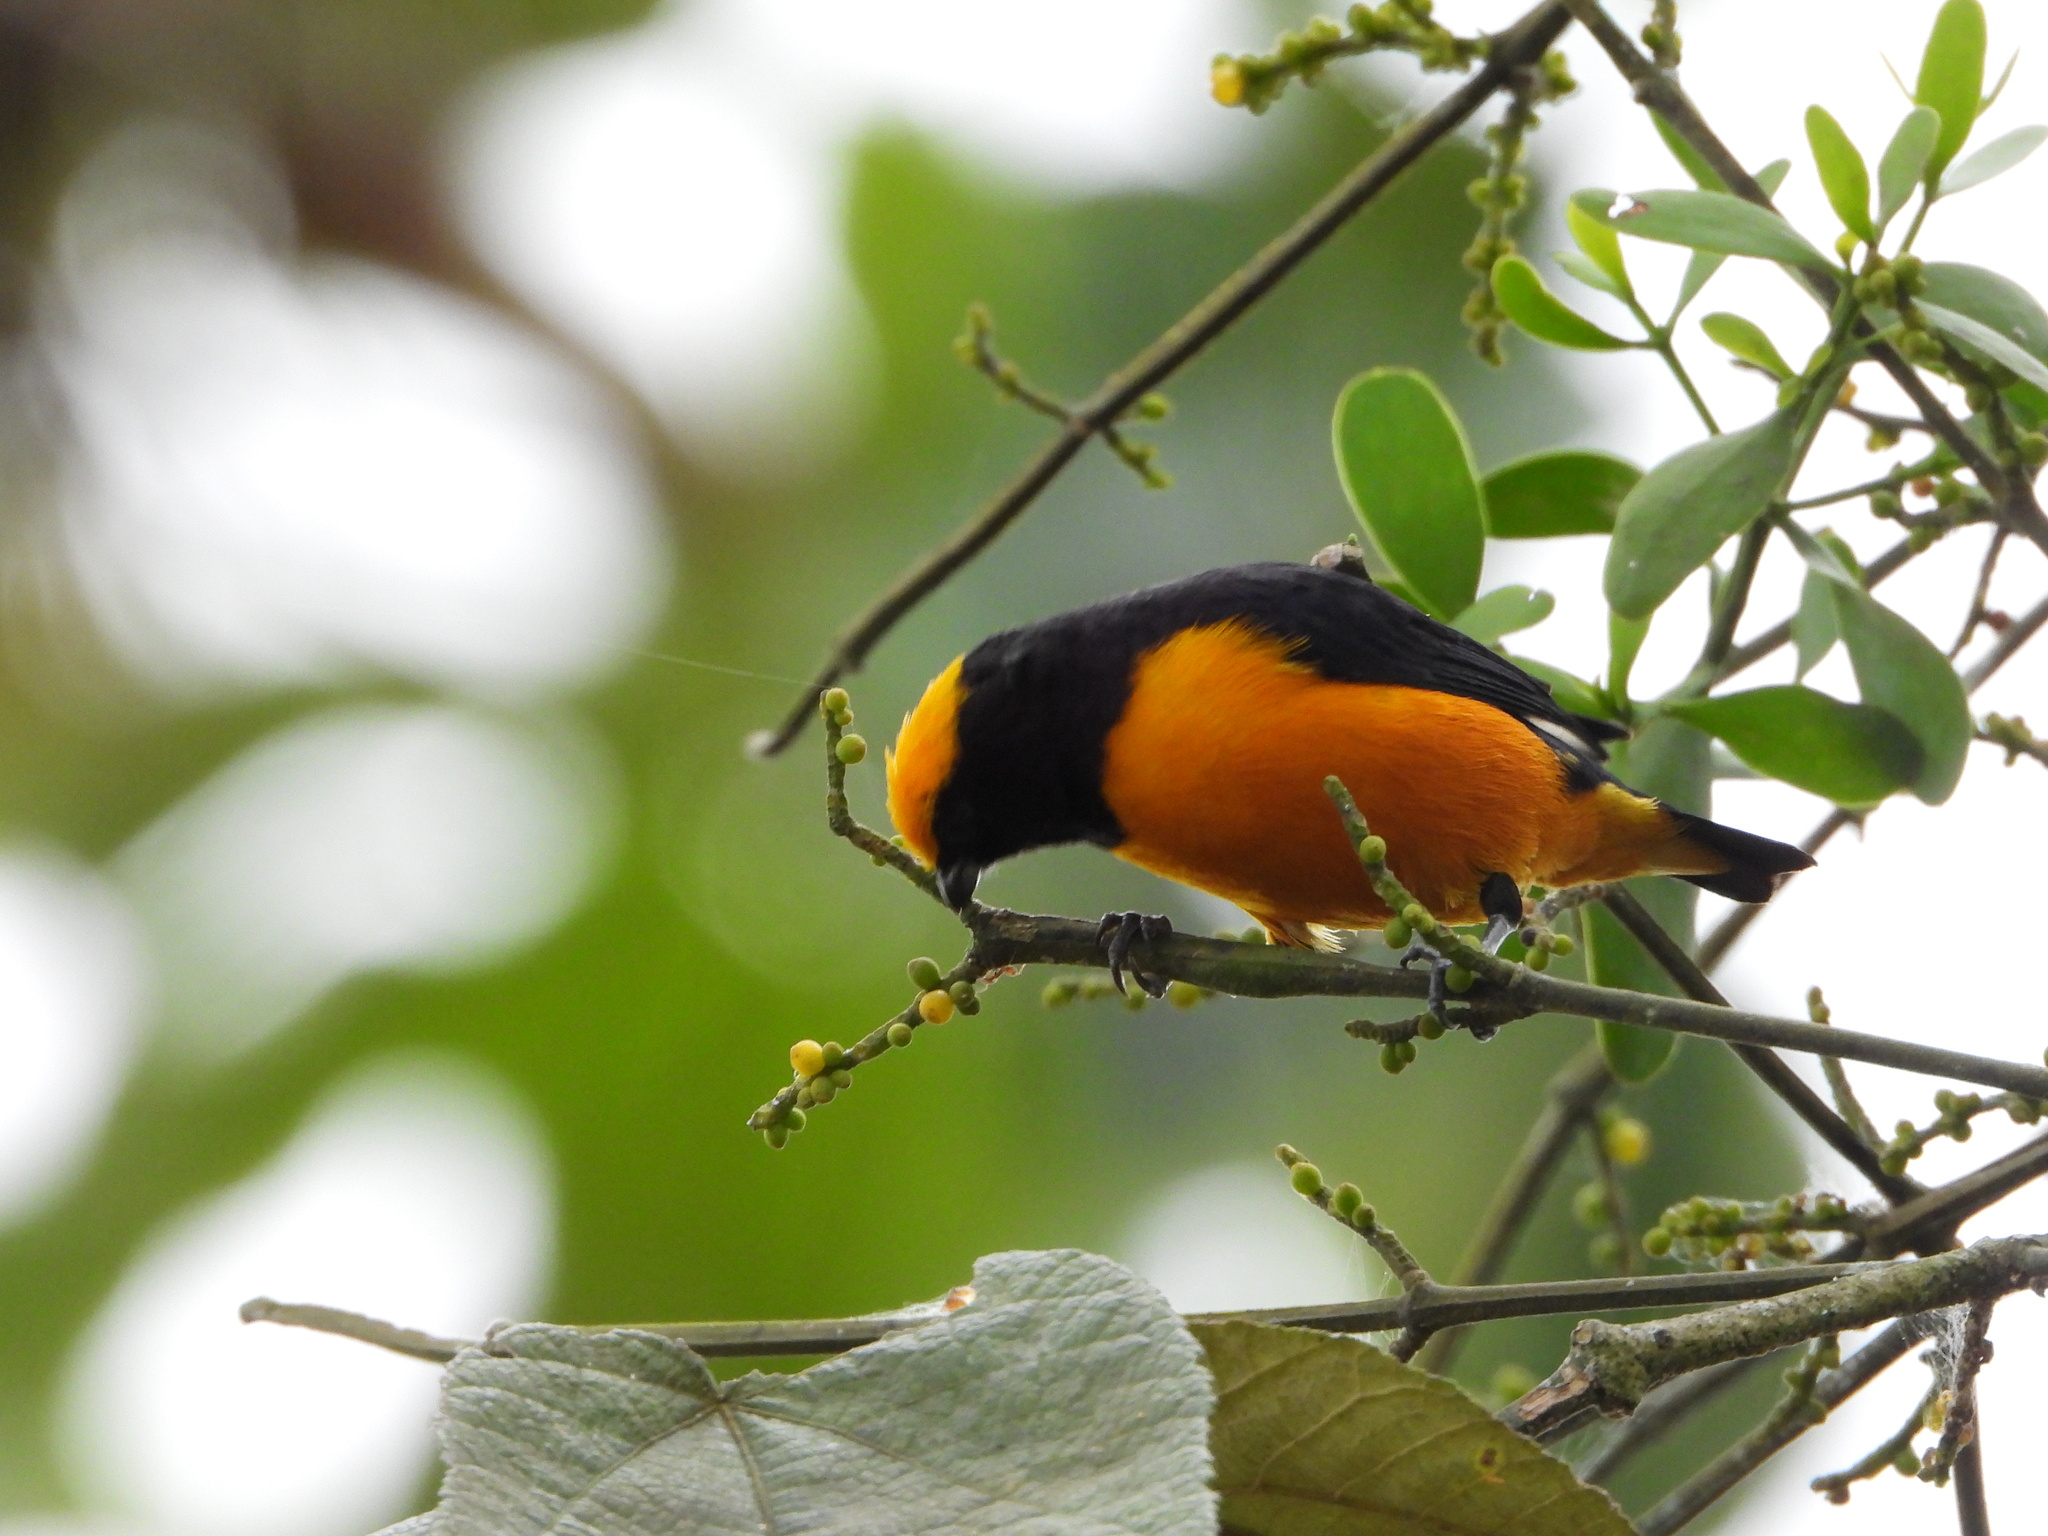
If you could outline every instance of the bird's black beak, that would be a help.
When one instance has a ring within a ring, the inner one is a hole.
[[[957,862],[940,866],[937,877],[939,894],[944,903],[956,911],[963,911],[972,900],[984,868],[978,865]]]

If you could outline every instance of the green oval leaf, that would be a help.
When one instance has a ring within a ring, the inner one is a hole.
[[[1913,734],[1891,713],[1871,705],[1846,703],[1804,686],[1787,685],[1671,704],[1668,711],[1722,740],[1742,762],[1762,774],[1850,807],[1871,805],[1915,782],[1923,765],[1923,752]]]
[[[1508,318],[1527,334],[1562,347],[1579,350],[1609,351],[1628,348],[1632,343],[1608,333],[1567,306],[1546,288],[1539,274],[1524,258],[1512,255],[1501,258],[1492,269],[1491,281],[1495,298]]]
[[[1587,259],[1610,280],[1610,291],[1620,296],[1631,296],[1633,292],[1618,238],[1612,229],[1594,212],[1590,212],[1574,200],[1567,200],[1565,212],[1569,233]]]
[[[2026,289],[2010,279],[1980,267],[1960,263],[1939,262],[1927,264],[1923,272],[1922,300],[1965,316],[2005,336],[2038,359],[2048,361],[2048,314]]]
[[[1878,234],[1870,216],[1870,180],[1863,157],[1836,120],[1819,105],[1808,107],[1804,125],[1826,197],[1844,227],[1868,244],[1875,245]]]
[[[1353,508],[1389,565],[1435,617],[1446,620],[1470,607],[1477,590],[1485,536],[1481,497],[1467,437],[1448,403],[1427,376],[1411,369],[1379,368],[1353,378],[1340,395],[1332,425],[1338,471]]]
[[[1512,462],[1491,472],[1482,483],[1487,531],[1497,538],[1532,538],[1611,533],[1621,501],[1643,475],[1638,467],[1612,455],[1584,450],[1565,450],[1535,454]]]
[[[1703,317],[1699,323],[1702,331],[1711,340],[1734,356],[1763,369],[1779,380],[1790,378],[1795,373],[1764,332],[1751,321],[1732,313],[1718,312]]]
[[[1946,801],[1958,783],[1974,730],[1966,690],[1944,653],[1914,626],[1859,587],[1837,582],[1831,584],[1838,626],[1853,667],[1863,702],[1889,712],[1911,732],[1922,751],[1921,768],[1908,787],[1928,805]]]
[[[1619,511],[1604,574],[1604,589],[1610,606],[1627,618],[1646,619],[1696,569],[1707,561],[1726,539],[1742,531],[1764,511],[1789,470],[1797,419],[1792,411],[1778,411],[1749,427],[1696,443],[1651,469],[1626,497]]]
[[[1799,267],[1830,270],[1833,264],[1777,213],[1726,193],[1666,188],[1632,195],[1617,211],[1604,214],[1604,222],[1623,233],[1725,256],[1747,256]]]
[[[1605,271],[1579,251],[1552,252],[1552,258],[1563,271],[1583,283],[1618,299],[1625,299],[1627,296]]]
[[[2037,387],[2048,389],[2048,365],[2005,334],[1968,316],[1923,300],[1918,306],[1920,313],[1933,328],[1969,349],[2003,365]]]
[[[1941,116],[1941,128],[1926,166],[1926,175],[1932,183],[1963,146],[1980,111],[1986,43],[1986,18],[1979,0],[1947,0],[1938,13],[1923,55],[1914,93],[1915,103],[1934,109]]]
[[[1453,627],[1484,644],[1491,645],[1507,634],[1531,628],[1549,617],[1555,608],[1555,598],[1551,593],[1518,585],[1507,585],[1485,594],[1452,621]]]
[[[2032,125],[2015,129],[1994,140],[1949,169],[1941,178],[1937,196],[1945,197],[1966,190],[1998,176],[2022,162],[2048,138],[2048,127]]]
[[[1630,1536],[1632,1528],[1604,1493],[1579,1483],[1565,1464],[1504,1427],[1450,1382],[1398,1361],[1358,1339],[1240,1321],[1192,1324],[1218,1391],[1211,1441],[1223,1528],[1249,1536]]]
[[[1609,636],[1610,648],[1607,689],[1617,701],[1627,700],[1632,668],[1649,631],[1650,621],[1629,619],[1609,610]]]
[[[1921,106],[1909,112],[1899,126],[1880,160],[1878,226],[1884,227],[1908,201],[1925,173],[1941,129],[1941,117],[1933,108]]]
[[[1650,114],[1652,124],[1664,145],[1700,189],[1722,192],[1727,190],[1726,183],[1698,151],[1665,119],[1653,110]]]
[[[1817,571],[1808,571],[1803,580],[1799,605],[1791,620],[1791,632],[1795,650],[1795,677],[1801,679],[1828,654],[1839,638],[1831,581]]]

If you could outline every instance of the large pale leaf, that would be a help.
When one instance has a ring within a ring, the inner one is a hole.
[[[1795,266],[1828,270],[1834,265],[1777,213],[1727,193],[1682,189],[1665,189],[1637,193],[1609,205],[1604,221],[1622,233],[1724,256],[1748,256]]]
[[[1712,437],[1692,445],[1651,469],[1626,497],[1620,507],[1606,565],[1603,585],[1610,606],[1627,618],[1646,618],[1730,537],[1740,532],[1764,512],[1789,469],[1797,421],[1795,413],[1781,410],[1744,429]]]
[[[1923,55],[1914,93],[1915,103],[1934,109],[1941,117],[1941,128],[1926,166],[1926,174],[1933,182],[1963,146],[1980,110],[1986,42],[1986,17],[1979,0],[1947,0],[1937,15]]]
[[[1966,348],[2002,365],[2037,387],[2048,390],[2048,365],[2001,332],[1968,316],[1939,305],[1922,301],[1919,307],[1921,314],[1933,328]]]
[[[1682,278],[1678,294],[1668,323],[1674,323],[1717,271],[1726,258],[1722,255],[1707,251],[1695,251]],[[1790,169],[1791,161],[1780,159],[1767,165],[1756,173],[1756,180],[1768,195],[1774,196]],[[1661,128],[1663,119],[1655,119]]]
[[[1798,685],[1769,687],[1668,705],[1670,712],[1721,739],[1746,765],[1760,773],[1847,806],[1868,806],[1911,784],[1919,777],[1924,754],[1910,731],[1888,711],[1866,704],[1848,704],[1809,688]]]
[[[1611,532],[1621,501],[1642,477],[1642,471],[1628,461],[1606,454],[1582,449],[1539,453],[1509,463],[1487,474],[1482,486],[1488,534],[1500,538],[1530,538]]]
[[[630,1329],[598,1335],[534,1324],[499,1331],[489,1350],[465,1350],[446,1372],[440,1428],[447,1475],[433,1523],[412,1536],[682,1536],[800,1530],[815,1536],[873,1536],[874,1532],[1072,1533],[1076,1536],[1207,1536],[1217,1528],[1206,1444],[1213,1390],[1197,1344],[1159,1294],[1120,1266],[1083,1253],[998,1254],[977,1264],[974,1300],[965,1308],[792,1376],[754,1375],[721,1384],[683,1344]]]
[[[1332,428],[1339,474],[1358,517],[1395,573],[1437,618],[1447,620],[1469,607],[1477,591],[1485,533],[1479,485],[1465,434],[1450,406],[1427,377],[1411,369],[1381,368],[1353,378],[1339,397]]]
[[[1566,1465],[1502,1426],[1455,1386],[1350,1338],[1241,1322],[1194,1325],[1215,1377],[1218,1399],[1211,1439],[1225,1530],[1247,1536],[1630,1536],[1631,1527],[1604,1493],[1580,1484]]]

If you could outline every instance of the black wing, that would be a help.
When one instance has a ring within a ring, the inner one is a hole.
[[[1628,734],[1615,723],[1572,713],[1558,704],[1547,685],[1478,641],[1432,618],[1364,578],[1316,566],[1274,562],[1224,568],[1147,589],[1063,617],[1084,629],[1146,650],[1184,628],[1240,618],[1297,646],[1296,656],[1331,680],[1418,688],[1470,698],[1494,706],[1529,725],[1572,767],[1600,776],[1594,766],[1606,758],[1603,743]]]

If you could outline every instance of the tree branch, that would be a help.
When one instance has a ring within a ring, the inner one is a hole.
[[[1521,68],[1538,61],[1570,21],[1560,0],[1545,0],[1490,42],[1484,62],[1466,82],[1379,148],[1290,228],[1278,236],[1075,408],[1068,422],[978,513],[943,543],[923,556],[839,633],[812,683],[779,727],[749,739],[755,755],[774,756],[795,740],[821,692],[854,670],[901,618],[989,545],[1028,508],[1096,433],[1115,425],[1136,403],[1193,358],[1298,267],[1434,145],[1454,132]]]
[[[2048,1237],[2021,1236],[1986,1240],[1965,1248],[1869,1269],[1802,1292],[1642,1324],[1616,1325],[1590,1319],[1575,1328],[1571,1351],[1556,1373],[1497,1416],[1509,1427],[1539,1440],[1553,1440],[1597,1415],[1626,1415],[1661,1382],[1725,1361],[1769,1353],[1801,1341],[1966,1302],[1994,1299],[2023,1287],[2048,1285]]]

